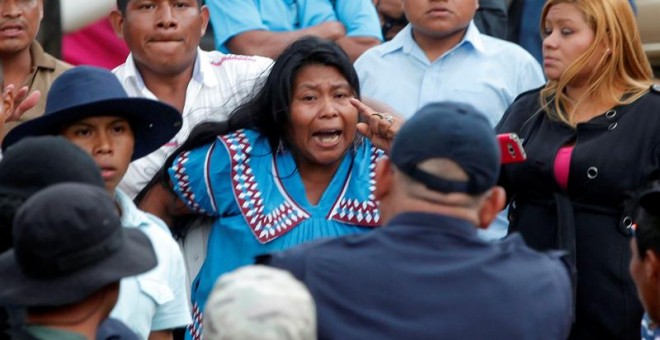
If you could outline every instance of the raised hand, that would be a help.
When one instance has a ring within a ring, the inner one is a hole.
[[[357,108],[358,112],[367,122],[358,122],[357,127],[358,131],[370,139],[372,144],[388,153],[389,153],[392,141],[400,128],[403,122],[402,118],[390,113],[377,112],[357,99],[350,99],[352,105]]]
[[[4,125],[6,123],[16,121],[26,112],[35,106],[38,102],[41,95],[40,91],[36,90],[28,94],[29,87],[25,86],[22,87],[16,91],[14,84],[8,84],[2,92],[2,104],[3,102],[2,113],[0,116],[1,121],[0,124]]]
[[[2,92],[2,106],[0,109],[0,142],[4,137],[4,127],[6,123],[16,121],[27,111],[35,106],[38,102],[41,95],[40,91],[36,90],[28,94],[29,87],[25,86],[16,91],[15,90],[15,85],[11,84],[5,87]]]

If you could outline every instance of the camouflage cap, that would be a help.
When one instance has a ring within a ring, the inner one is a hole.
[[[279,269],[258,265],[253,265],[240,268],[234,271],[221,276],[216,283],[205,308],[203,339],[224,340],[235,339],[248,340],[254,339],[267,340],[309,340],[316,339],[316,314],[314,302],[306,287],[289,273]]]

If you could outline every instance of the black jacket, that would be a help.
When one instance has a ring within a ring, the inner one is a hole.
[[[549,118],[540,108],[538,89],[521,95],[509,108],[496,128],[498,133],[515,132],[522,138],[528,157],[527,162],[502,166],[501,183],[512,200],[510,212],[510,232],[519,231],[530,247],[540,250],[563,248],[570,253],[569,261],[576,265],[576,319],[571,339],[639,339],[642,310],[628,268],[630,260],[629,238],[632,213],[625,204],[631,192],[644,184],[652,172],[660,168],[660,93],[654,89],[630,105],[617,107],[573,128]],[[575,146],[571,158],[567,191],[560,188],[555,179],[553,167],[557,149],[575,140]]]
[[[477,10],[473,19],[480,32],[501,39],[506,39],[507,35],[507,8],[505,0],[480,0],[478,10]]]
[[[313,242],[262,258],[260,262],[289,271],[306,285],[314,299],[317,313],[319,339],[364,340],[438,339],[549,340],[563,340],[570,332],[572,300],[569,277],[564,264],[557,259],[557,254],[541,254],[528,248],[518,234],[496,243],[480,240],[474,225],[467,221],[449,216],[418,212],[406,212],[397,215],[381,228],[368,233]]]

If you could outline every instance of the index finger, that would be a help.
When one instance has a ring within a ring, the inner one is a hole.
[[[356,98],[352,98],[351,97],[350,102],[358,111],[362,116],[368,120],[372,115],[376,113],[376,111],[375,111],[368,106],[366,105]]]
[[[41,92],[39,90],[35,90],[28,94],[17,106],[15,110],[15,119],[19,119],[22,114],[36,106],[41,96]]]
[[[27,96],[28,95],[29,87],[27,86],[23,86],[19,88],[18,89],[15,93],[14,100],[18,103],[19,103],[24,100]]]

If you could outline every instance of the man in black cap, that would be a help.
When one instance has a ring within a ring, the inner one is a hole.
[[[0,255],[0,304],[26,307],[26,325],[13,330],[13,337],[19,339],[94,339],[99,325],[110,313],[118,298],[120,279],[146,272],[157,265],[156,255],[149,239],[140,230],[123,228],[113,200],[104,189],[92,185],[77,183],[65,183],[52,186],[37,193],[27,200],[17,212],[14,225],[13,249]]]
[[[505,204],[504,190],[496,185],[499,176],[500,156],[495,135],[487,119],[468,104],[436,103],[424,107],[403,125],[394,140],[389,159],[380,160],[376,174],[376,191],[384,227],[370,233],[330,240],[294,249],[262,260],[273,266],[289,270],[307,285],[317,305],[319,338],[359,339],[564,339],[569,334],[572,311],[572,292],[567,268],[556,255],[542,254],[529,249],[517,234],[492,244],[477,237],[477,228],[486,228]]]

